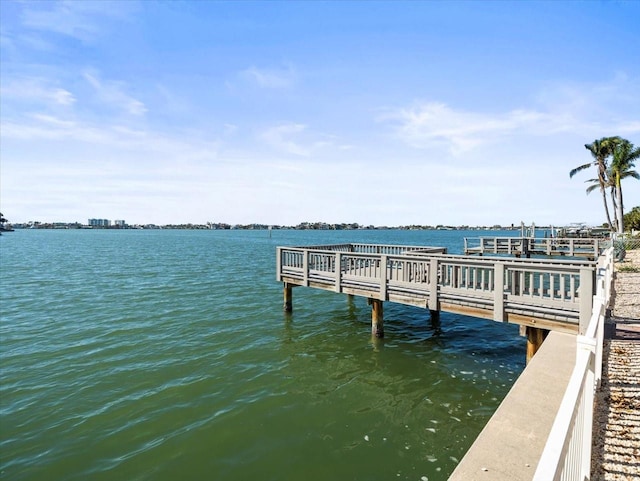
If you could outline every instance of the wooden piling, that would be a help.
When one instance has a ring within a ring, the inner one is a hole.
[[[435,331],[439,332],[441,328],[440,315],[440,311],[438,310],[430,310],[430,314],[431,326]]]
[[[285,312],[292,312],[292,285],[287,283],[284,283],[283,294],[284,292],[284,303],[283,308]]]
[[[376,299],[371,299],[370,302],[372,309],[372,336],[376,338],[384,338],[383,310],[383,301]]]
[[[541,346],[547,336],[549,331],[545,329],[528,326],[526,327],[527,343],[526,359],[527,365]]]

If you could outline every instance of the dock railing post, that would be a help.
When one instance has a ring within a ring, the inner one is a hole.
[[[382,301],[387,300],[387,273],[388,259],[387,255],[382,255],[380,259],[380,298]]]
[[[501,262],[496,262],[494,266],[494,321],[500,322],[504,321],[504,294],[505,264]]]
[[[342,253],[339,251],[335,253],[335,268],[334,266],[335,274],[335,292],[340,293],[341,291],[341,281],[342,267],[341,269],[342,263]]]
[[[281,281],[282,263],[282,251],[281,247],[276,247],[276,256],[277,260],[276,269],[276,277],[277,281]]]
[[[594,269],[586,267],[581,267],[580,272],[579,301],[579,334],[584,335],[586,331],[592,314],[594,293]]]
[[[310,252],[309,251],[305,249],[303,252],[303,278],[304,286],[309,286],[309,256]]]
[[[428,302],[428,306],[429,310],[435,311],[439,310],[438,287],[438,258],[431,258],[429,266],[429,284],[430,290]]]

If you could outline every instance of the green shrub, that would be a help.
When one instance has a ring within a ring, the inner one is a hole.
[[[618,265],[618,270],[619,272],[632,273],[640,273],[640,267],[631,265]]]

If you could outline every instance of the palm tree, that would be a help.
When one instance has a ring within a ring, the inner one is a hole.
[[[611,168],[607,168],[607,173],[605,187],[609,189],[613,210],[614,215],[613,222],[610,226],[611,229],[617,229],[619,223],[618,219],[618,215],[616,195],[616,190],[613,183],[611,175]],[[589,185],[586,189],[586,193],[589,194],[595,190],[600,188],[600,178],[594,178],[584,181]]]
[[[615,146],[612,155],[612,161],[608,171],[608,175],[613,194],[615,191],[615,203],[617,223],[617,232],[620,233],[624,232],[624,210],[621,180],[630,177],[640,180],[640,174],[633,169],[635,166],[634,161],[640,157],[640,147],[635,147],[632,143],[625,139],[621,139]]]
[[[605,211],[608,224],[613,230],[605,189],[608,183],[607,168],[607,160],[612,155],[615,145],[623,139],[617,137],[604,137],[589,144],[585,144],[585,148],[591,152],[593,159],[591,162],[578,166],[570,171],[571,179],[576,173],[596,165],[598,173],[597,180],[597,187],[599,187],[602,194]],[[595,189],[591,187],[587,189],[587,194]]]

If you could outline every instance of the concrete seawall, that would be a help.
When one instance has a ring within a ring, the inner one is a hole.
[[[450,477],[449,481],[528,481],[532,479],[539,459],[543,450],[573,369],[576,355],[576,339],[574,335],[555,332],[551,332],[540,349],[532,359],[471,447]]]

